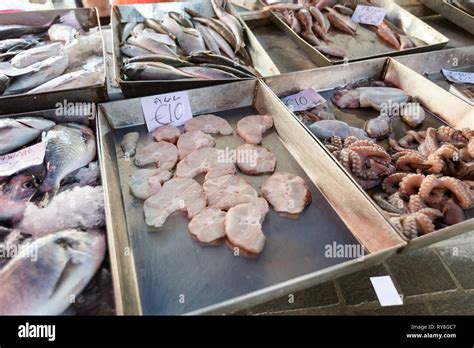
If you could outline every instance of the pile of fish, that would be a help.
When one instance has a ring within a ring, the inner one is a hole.
[[[271,205],[275,212],[296,218],[312,200],[311,193],[304,179],[294,174],[275,170],[277,165],[277,156],[261,144],[267,131],[273,127],[273,117],[266,115],[254,115],[243,117],[238,121],[236,132],[243,144],[234,149],[217,149],[214,136],[232,137],[235,132],[226,120],[214,115],[202,115],[194,117],[184,124],[184,133],[178,128],[172,125],[161,126],[152,133],[154,140],[146,145],[138,144],[139,134],[135,132],[126,134],[121,143],[124,154],[135,157],[133,163],[142,169],[134,171],[129,180],[130,191],[135,197],[144,201],[144,212],[146,225],[157,228],[162,227],[171,214],[178,211],[185,211],[190,221],[188,226],[191,237],[204,245],[216,245],[225,238],[231,246],[239,248],[244,254],[251,255],[262,253],[266,239],[262,226]],[[249,175],[270,175],[261,188],[261,194],[237,172]],[[203,183],[198,182],[200,175],[204,175]]]
[[[65,15],[56,17],[53,21],[41,26],[34,26],[17,24],[13,25],[0,25],[0,95],[7,96],[26,93],[30,94],[67,89],[71,89],[100,84],[104,79],[103,46],[99,28],[93,28],[86,32],[76,17],[75,12],[71,11]]]
[[[252,78],[257,74],[253,68],[251,59],[245,47],[244,36],[244,28],[238,19],[216,3],[216,0],[210,0],[217,18],[207,17],[191,9],[185,9],[186,13],[169,12],[166,16],[155,20],[150,18],[141,23],[129,22],[123,26],[121,51],[123,55],[129,57],[123,60],[122,71],[127,80],[169,80],[192,79],[225,79]]]
[[[94,313],[110,314],[114,310],[110,306],[111,301],[96,297],[85,300],[87,293],[80,295],[102,266],[99,276],[101,280],[107,272],[103,265],[106,252],[104,202],[98,163],[94,162],[96,155],[96,144],[94,132],[87,126],[76,123],[65,123],[59,124],[41,117],[0,118],[0,161],[13,157],[18,149],[40,142],[47,142],[43,163],[26,167],[11,175],[0,177],[0,315],[61,315],[71,304],[79,312],[85,314],[81,309],[87,307]],[[100,282],[95,280],[88,290],[96,292]],[[75,303],[76,298],[83,298],[80,304]]]
[[[378,26],[374,26],[356,23],[351,18],[357,5],[376,6],[367,1],[348,0],[344,2],[339,2],[335,0],[298,0],[297,3],[281,2],[271,3],[263,9],[277,12],[280,17],[292,30],[298,34],[308,43],[321,53],[330,57],[336,57],[343,58],[348,56],[346,49],[332,44],[331,35],[331,30],[335,30],[356,37],[358,25],[363,25],[372,28],[381,39],[388,45],[398,50],[401,50],[428,45],[424,41],[401,32],[401,30],[385,20]]]

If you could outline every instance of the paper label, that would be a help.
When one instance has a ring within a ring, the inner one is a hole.
[[[281,98],[283,102],[292,112],[308,110],[326,102],[324,98],[312,88],[310,88],[300,92],[296,94]]]
[[[386,15],[387,10],[382,7],[371,6],[357,5],[357,6],[352,16],[352,20],[357,23],[372,25],[376,26],[380,25],[383,21]]]
[[[179,92],[176,92],[140,98],[145,119],[148,131],[151,132],[157,128],[164,125],[171,124],[175,126],[180,126],[193,117],[187,93],[183,91]]]
[[[32,166],[38,165],[43,163],[44,158],[46,149],[46,142],[42,142],[32,146],[22,149],[16,152],[0,156],[0,176],[9,176],[17,172]]]
[[[444,69],[441,71],[448,81],[456,83],[461,83],[474,84],[474,73],[457,71],[453,71]]]
[[[389,306],[402,305],[403,301],[397,291],[390,276],[382,276],[378,277],[371,277],[370,280],[373,286],[381,306]]]

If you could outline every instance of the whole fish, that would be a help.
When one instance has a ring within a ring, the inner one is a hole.
[[[191,74],[186,73],[173,67],[169,65],[157,62],[139,62],[126,64],[122,67],[123,72],[126,76],[132,80],[174,80],[181,79],[194,78],[195,76]]]
[[[291,26],[291,21],[292,23],[291,16],[291,11],[285,10],[281,13],[281,16],[284,22],[289,26]]]
[[[209,18],[195,17],[194,20],[195,21],[206,25],[217,32],[220,35],[234,48],[234,52],[237,48],[239,48],[237,40],[233,33],[221,22],[213,18]]]
[[[7,198],[13,201],[29,201],[36,191],[38,184],[36,179],[33,175],[29,174],[19,174],[12,177],[0,186],[0,197]]]
[[[8,39],[13,38],[18,38],[25,35],[34,34],[39,34],[47,31],[50,27],[52,25],[60,21],[60,15],[54,18],[51,22],[45,25],[41,26],[18,25],[12,24],[14,25],[0,25],[0,40]]]
[[[290,26],[293,31],[295,31],[295,33],[299,34],[302,32],[302,28],[301,24],[299,20],[293,11],[292,11],[290,15],[291,22]]]
[[[330,45],[320,45],[316,47],[317,50],[324,54],[343,58],[347,56],[348,55],[347,51],[343,48],[338,46]]]
[[[399,35],[400,49],[401,50],[403,50],[415,47],[414,43],[412,42],[408,36],[404,35]]]
[[[216,54],[220,54],[220,49],[219,45],[211,34],[208,30],[209,29],[201,24],[197,23],[195,27],[198,31],[203,39],[207,48],[211,51]]]
[[[124,43],[131,34],[132,30],[136,25],[138,23],[134,22],[127,22],[124,26],[121,33],[121,39]]]
[[[96,155],[96,144],[94,132],[86,126],[73,123],[66,123],[57,125],[49,130],[46,136],[47,143],[46,148],[45,161],[47,169],[47,174],[40,187],[40,191],[44,193],[56,193],[63,178],[72,172],[82,167],[86,166],[89,162],[93,161]]]
[[[284,2],[278,2],[270,4],[264,7],[263,6],[263,11],[276,11],[295,10],[299,10],[304,7],[302,6],[304,5]]]
[[[58,315],[65,311],[71,303],[71,296],[78,296],[90,281],[99,268],[104,258],[106,250],[105,235],[97,229],[86,233],[76,229],[71,229],[47,235],[34,241],[21,249],[19,253],[0,271],[0,315]]]
[[[327,17],[332,25],[336,28],[340,30],[353,36],[355,35],[357,28],[357,27],[356,23],[352,21],[352,19],[346,16],[342,15],[338,12],[335,10],[331,8],[327,8],[325,9],[329,11]]]
[[[62,24],[53,24],[48,30],[48,34],[51,41],[56,41],[69,42],[80,34],[79,31],[75,28],[71,26],[64,24],[60,23]]]
[[[4,94],[7,95],[11,95],[26,92],[44,83],[61,75],[66,69],[68,65],[68,58],[63,55],[52,57],[31,65],[29,66],[37,70],[28,74],[17,77],[6,90]]]
[[[1,96],[6,89],[10,83],[11,79],[6,75],[0,73],[0,94]]]
[[[317,8],[313,6],[311,6],[310,5],[309,10],[311,14],[315,20],[324,30],[327,34],[326,25],[327,27],[326,21],[322,12]]]
[[[221,52],[231,59],[235,59],[235,54],[232,49],[228,42],[217,32],[211,28],[210,27],[206,27],[211,35],[214,39],[218,45]]]
[[[419,47],[426,46],[427,44],[426,42],[422,40],[412,36],[408,36],[408,37],[412,43],[413,43],[415,47]]]
[[[33,48],[23,51],[11,59],[10,64],[17,68],[24,68],[30,65],[41,61],[59,54],[63,46],[61,42],[56,42],[50,44]]]
[[[176,53],[168,46],[153,39],[148,36],[140,34],[136,37],[130,37],[127,41],[127,43],[140,47],[154,53],[164,55],[172,56],[176,56]]]
[[[183,29],[183,27],[178,24],[175,20],[168,16],[164,16],[161,20],[160,23],[163,28],[167,31],[171,33],[177,38],[180,34]]]
[[[179,70],[197,77],[205,79],[237,79],[238,77],[233,74],[220,70],[217,69],[198,66],[194,66],[190,67],[187,67],[179,68]]]
[[[143,48],[134,45],[126,44],[122,44],[121,47],[121,52],[125,55],[129,57],[135,57],[145,55],[153,54],[152,52]]]
[[[305,9],[302,9],[298,11],[297,16],[301,23],[303,27],[303,31],[299,34],[311,45],[313,45],[317,46],[321,44],[320,42],[314,34],[312,30],[312,18],[310,13]]]
[[[33,141],[39,137],[42,132],[52,128],[55,124],[54,122],[43,118],[35,117],[37,118],[27,117],[22,117],[18,118],[0,118],[0,155],[6,154],[18,149],[23,146]]]
[[[193,28],[194,27],[192,22],[181,14],[173,11],[169,11],[171,12],[168,12],[168,16],[175,20],[178,24],[184,27],[191,28]]]
[[[156,21],[152,19],[147,18],[145,21],[146,26],[154,30],[155,32],[168,35],[172,40],[176,40],[176,36],[166,29],[165,29],[161,23]]]
[[[136,25],[132,28],[131,32],[132,36],[138,36],[145,28],[145,24],[143,23],[136,23]]]
[[[252,74],[254,73],[244,66],[240,64],[235,61],[228,58],[220,55],[216,55],[208,53],[201,53],[191,56],[189,59],[191,62],[199,64],[203,63],[223,65],[237,69],[238,69],[248,74]]]
[[[27,94],[48,92],[48,91],[52,91],[68,89],[75,89],[86,86],[92,86],[96,85],[100,83],[104,80],[104,74],[99,71],[95,71],[79,70],[59,76],[31,90],[27,92]]]
[[[151,39],[160,43],[164,44],[168,46],[173,50],[175,50],[176,45],[175,41],[170,38],[167,34],[163,34],[157,33],[153,31],[151,32],[144,31],[139,34],[139,36],[143,36]]]
[[[235,50],[236,53],[241,47],[246,47],[243,38],[243,28],[241,24],[237,18],[232,15],[228,13],[216,3],[216,0],[211,0],[212,8],[213,6],[214,11],[219,19],[229,28],[237,40]]]
[[[377,35],[381,37],[383,41],[384,41],[389,45],[393,47],[398,50],[402,49],[401,48],[401,45],[395,33],[387,26],[380,25],[377,30]]]
[[[354,11],[354,10],[349,7],[343,5],[337,4],[332,7],[336,10],[336,11],[342,14],[342,15],[349,16],[349,17],[353,15]]]
[[[324,28],[321,27],[319,23],[315,22],[313,24],[313,32],[320,38],[324,41],[327,42],[331,42],[330,38],[329,38],[324,29]]]
[[[185,55],[189,56],[201,52],[206,51],[206,47],[203,39],[197,30],[192,28],[184,28],[180,34],[177,39],[179,44]]]
[[[185,66],[189,66],[193,65],[189,62],[185,60],[181,59],[177,57],[172,57],[163,55],[151,54],[148,54],[144,55],[138,56],[128,59],[125,60],[125,63],[152,62],[158,62],[166,64],[172,66],[176,67]]]
[[[36,39],[7,39],[5,40],[0,41],[0,53],[4,53],[10,50],[22,50],[27,49],[39,43]]]
[[[256,77],[252,74],[246,73],[238,69],[231,67],[223,65],[204,63],[199,65],[202,67],[211,68],[223,71],[234,75],[240,78],[252,78]]]

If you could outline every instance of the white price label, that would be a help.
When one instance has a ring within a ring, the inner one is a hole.
[[[457,83],[461,83],[474,84],[474,73],[457,71],[453,71],[444,69],[442,71],[443,74],[449,81]]]
[[[300,92],[296,94],[281,98],[283,102],[292,112],[308,110],[326,102],[324,98],[312,88],[310,88]]]
[[[376,26],[380,25],[383,21],[386,15],[387,10],[382,7],[371,6],[357,5],[352,17],[352,20],[357,23],[372,25]]]
[[[46,142],[42,142],[32,146],[22,149],[16,152],[0,156],[0,176],[9,176],[24,169],[37,165],[42,164],[44,159],[46,148]]]
[[[186,92],[175,92],[173,93],[164,94],[153,96],[140,98],[145,119],[148,131],[151,132],[161,126],[171,124],[175,126],[180,126],[193,117],[188,97]]]
[[[390,276],[380,276],[378,277],[371,277],[370,280],[373,286],[380,304],[383,306],[389,306],[402,305],[403,303],[401,297],[398,293],[392,280]]]

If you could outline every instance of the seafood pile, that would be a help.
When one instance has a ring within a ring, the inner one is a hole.
[[[251,59],[245,47],[244,36],[244,28],[238,19],[216,3],[216,0],[211,0],[212,6],[217,18],[205,16],[189,8],[185,9],[186,13],[169,12],[166,16],[156,19],[149,18],[140,23],[130,22],[125,25],[122,32],[122,39],[121,51],[123,55],[128,57],[123,60],[122,71],[127,80],[169,80],[192,79],[226,79],[249,78],[255,77],[257,73],[253,69]]]
[[[199,115],[184,123],[184,132],[172,125],[161,126],[152,133],[154,141],[147,144],[137,144],[140,134],[133,132],[125,135],[121,143],[124,154],[130,157],[134,155],[134,165],[141,168],[134,171],[129,180],[129,188],[132,195],[138,199],[144,200],[144,212],[146,225],[157,228],[162,227],[171,214],[178,211],[184,211],[190,220],[188,226],[191,237],[203,245],[215,245],[226,239],[231,246],[251,255],[262,253],[266,238],[262,226],[270,206],[278,213],[288,216],[298,216],[312,200],[310,191],[304,179],[291,173],[276,171],[277,156],[265,147],[261,146],[265,133],[273,127],[273,117],[266,115],[254,115],[243,117],[237,122],[236,134],[245,142],[235,149],[216,149],[215,136],[226,137],[234,135],[234,130],[225,119],[212,115]],[[248,175],[270,175],[261,188],[261,194],[240,175],[238,171]]]
[[[104,70],[102,38],[98,27],[85,31],[72,10],[65,15],[56,17],[53,21],[42,26],[16,25],[0,25],[0,95],[7,96],[26,93],[30,94],[92,86],[102,83],[104,79]]]
[[[105,298],[96,295],[107,281],[110,292],[112,285],[104,258],[106,253],[104,201],[96,152],[95,134],[89,127],[76,123],[65,123],[59,124],[41,117],[0,118],[0,159],[11,158],[16,151],[28,145],[46,142],[43,163],[25,167],[12,175],[0,177],[0,315],[57,315],[66,311],[80,313],[112,314],[114,310],[110,293]],[[87,285],[89,290],[83,292]]]
[[[303,39],[321,53],[327,56],[343,58],[348,56],[348,53],[344,47],[340,47],[333,44],[331,38],[331,31],[335,30],[357,38],[357,30],[359,25],[370,27],[385,44],[398,50],[403,50],[427,45],[427,43],[415,37],[407,35],[385,19],[379,26],[366,25],[354,22],[351,18],[358,4],[368,6],[376,6],[367,1],[362,1],[352,0],[341,2],[333,0],[301,0],[296,3],[284,2],[278,2],[270,4],[263,9],[277,12],[279,17],[295,32],[300,35]]]

